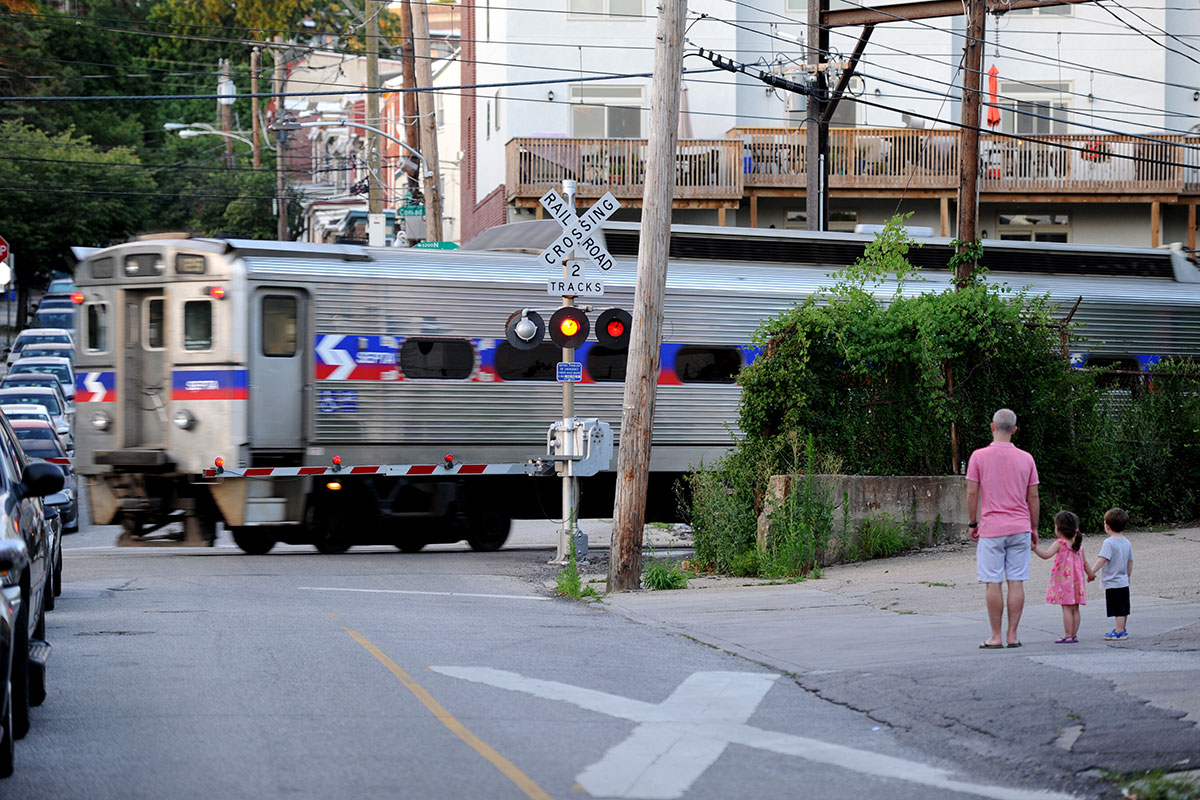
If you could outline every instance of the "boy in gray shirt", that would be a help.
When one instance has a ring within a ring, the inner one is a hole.
[[[1093,569],[1101,577],[1106,596],[1107,616],[1115,618],[1115,628],[1104,635],[1104,639],[1111,641],[1129,639],[1126,628],[1127,618],[1130,613],[1130,593],[1129,586],[1133,563],[1132,546],[1123,533],[1129,521],[1128,513],[1118,508],[1113,508],[1106,512],[1104,525],[1107,535]]]

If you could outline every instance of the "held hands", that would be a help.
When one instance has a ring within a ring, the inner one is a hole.
[[[979,534],[978,527],[969,527],[968,531],[969,537],[972,541],[979,541]]]

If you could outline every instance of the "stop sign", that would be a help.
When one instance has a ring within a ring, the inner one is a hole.
[[[9,254],[9,245],[5,239],[0,235],[0,261],[6,260]]]

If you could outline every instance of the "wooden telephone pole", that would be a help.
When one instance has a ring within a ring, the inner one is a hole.
[[[961,241],[960,252],[971,246],[977,236],[980,104],[980,93],[982,69],[982,57],[985,33],[985,0],[966,0],[967,18],[967,32],[964,50],[964,67],[960,141],[960,190],[957,240]],[[975,265],[970,263],[958,263],[954,282],[960,287],[967,282]]]
[[[366,72],[366,82],[368,91],[365,100],[367,125],[376,128],[381,127],[380,108],[380,97],[377,91],[380,87],[379,72],[379,14],[383,8],[378,0],[366,0],[364,5],[366,16],[365,34]],[[378,134],[373,131],[367,131],[367,153],[368,215],[380,214],[383,210],[383,177],[381,173],[381,140]]]
[[[289,241],[288,206],[286,168],[287,140],[287,130],[279,130],[277,134],[276,159],[277,183],[277,240],[282,241]],[[274,121],[279,123],[286,118],[283,94],[286,76],[285,67],[285,53],[282,34],[274,37],[276,46],[273,52],[274,61],[273,82],[273,90],[276,102]]]
[[[829,47],[829,29],[821,24],[822,14],[829,11],[829,0],[808,0],[807,21],[808,66],[812,71],[812,90],[808,93],[807,106],[805,166],[806,170],[806,228],[810,231],[824,231],[828,226],[828,121],[825,117],[827,101],[827,81],[824,66]]]
[[[420,119],[421,141],[423,147],[420,151],[431,174],[425,176],[426,229],[426,241],[442,241],[442,205],[440,185],[440,172],[435,111],[435,100],[432,91],[432,62],[428,18],[428,3],[422,0],[412,3],[413,35],[415,58],[415,69],[418,92],[418,104]]]
[[[261,48],[256,46],[251,51],[251,105],[252,127],[252,166],[257,169],[261,166],[261,148],[260,137],[261,133],[259,120],[260,104],[258,93],[259,85],[258,81],[261,64]]]
[[[661,0],[657,24],[650,119],[651,129],[646,152],[646,172],[637,274],[618,454],[616,496],[608,578],[608,591],[638,589],[641,581],[641,558],[657,380],[659,372],[663,319],[663,301],[667,274],[681,87],[682,62],[687,0]]]
[[[405,139],[408,145],[418,152],[422,152],[420,131],[418,95],[412,89],[416,88],[415,63],[415,54],[413,38],[413,20],[410,0],[403,0],[400,11],[402,41],[401,48],[402,73],[403,87],[407,90],[403,96],[403,104]],[[408,181],[410,193],[416,195],[420,190],[420,178],[409,176]]]

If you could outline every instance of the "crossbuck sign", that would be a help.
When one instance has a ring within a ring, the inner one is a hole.
[[[577,256],[585,256],[606,272],[614,266],[614,260],[598,236],[601,223],[608,218],[620,207],[620,203],[610,192],[606,192],[590,209],[580,216],[576,216],[573,209],[554,189],[550,189],[541,197],[539,202],[547,212],[559,222],[564,232],[538,256],[547,266],[558,267],[575,252]]]

